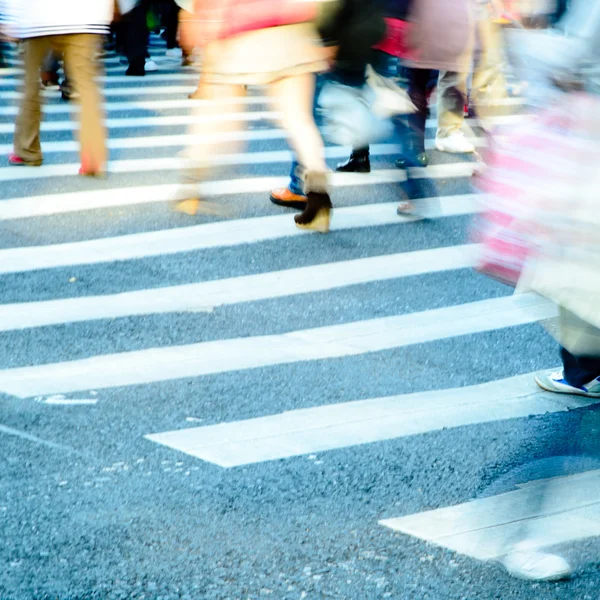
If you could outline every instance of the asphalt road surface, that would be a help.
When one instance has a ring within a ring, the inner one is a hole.
[[[441,198],[421,221],[398,217],[394,208],[403,195],[393,139],[373,147],[372,174],[336,178],[332,232],[325,236],[295,230],[292,213],[268,202],[270,188],[286,181],[290,152],[260,88],[249,92],[246,149],[230,155],[203,190],[227,214],[187,216],[173,211],[170,202],[182,178],[180,152],[186,145],[196,73],[167,60],[159,41],[152,46],[160,70],[141,79],[127,78],[117,59],[107,59],[105,88],[111,149],[110,175],[104,180],[81,179],[69,103],[50,96],[42,132],[45,163],[40,169],[0,166],[0,599],[258,599],[541,600],[598,598],[600,517],[596,409],[584,400],[543,393],[533,384],[532,373],[558,365],[557,345],[540,321],[551,323],[555,309],[537,298],[512,296],[512,290],[473,271],[468,228],[478,205],[470,181],[474,157],[430,153]],[[495,560],[524,540],[562,553],[576,569],[572,581],[539,585],[510,578]],[[5,160],[11,150],[19,73],[0,75],[0,156]],[[497,110],[499,131],[526,119],[517,99]],[[333,168],[349,149],[329,147],[328,162]]]

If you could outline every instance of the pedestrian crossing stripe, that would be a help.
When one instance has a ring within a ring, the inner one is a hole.
[[[189,169],[191,163],[182,157],[170,157],[118,160],[109,162],[109,173],[131,173],[136,172],[177,171]],[[33,169],[16,169],[12,166],[0,168],[0,181],[8,181],[46,179],[52,177],[71,176],[78,173],[79,163],[67,163],[65,164],[49,164]],[[232,166],[289,163],[281,170],[286,171],[293,158],[288,150],[266,152],[254,152],[238,154],[226,154],[214,156],[213,166]],[[373,169],[370,174],[334,174],[331,179],[337,181],[340,186],[348,185],[348,180],[352,186],[371,185],[406,181],[406,174],[405,170]],[[413,174],[414,178],[453,178],[470,177],[478,165],[470,160],[428,167]],[[336,147],[324,153],[326,158],[338,158],[347,157],[349,150]],[[380,150],[375,156],[397,155],[397,148],[391,145]],[[229,194],[230,182],[224,180],[221,186],[225,194]],[[203,188],[214,187],[215,180],[200,183]],[[181,145],[178,149],[183,150],[186,145]],[[237,179],[236,182],[243,182],[244,179]],[[255,179],[264,181],[265,177]],[[171,140],[165,139],[163,143]],[[286,180],[284,186],[290,181]],[[248,190],[242,189],[240,193]],[[220,194],[218,189],[215,193]]]
[[[137,117],[109,118],[104,121],[108,129],[136,129],[144,127],[164,127],[187,126],[204,121],[207,118],[188,113],[181,115],[170,115]],[[203,101],[174,99],[161,101],[160,106],[156,107],[155,102],[135,101],[105,103],[104,108],[109,112],[141,110],[155,111],[177,109],[190,109]],[[270,112],[247,111],[243,113],[230,113],[218,118],[229,121],[234,120],[251,122],[276,120],[277,114]],[[78,129],[78,123],[76,119],[60,121],[46,119],[41,122],[41,132],[58,131],[72,131]],[[49,104],[44,107],[45,114],[63,114],[74,113],[75,109],[67,111],[63,105],[55,104]],[[0,107],[0,115],[9,116],[16,116],[18,108],[14,106]],[[0,133],[9,134],[14,133],[14,125],[10,123],[2,123],[0,129]],[[430,124],[427,128],[435,128],[435,124]]]
[[[143,86],[153,87],[153,85],[168,82],[190,82],[190,86],[198,83],[199,77],[199,73],[192,71],[185,72],[156,73],[148,74],[143,80]],[[3,77],[3,73],[8,76],[15,75],[24,75],[24,71],[19,68],[10,68],[5,72],[0,70],[0,87],[5,86],[16,86],[22,84],[22,78]],[[97,81],[108,86],[125,83],[131,85],[134,79],[130,76],[113,74],[96,77]]]
[[[211,311],[215,308],[221,306],[331,290],[347,286],[466,268],[472,265],[473,247],[464,245],[335,262],[218,280],[106,295],[0,305],[0,331],[5,331],[102,319],[110,319],[171,312],[194,312]]]
[[[272,216],[227,220],[211,223],[90,240],[42,246],[35,246],[0,249],[0,274],[25,272],[34,270],[76,266],[145,258],[155,256],[249,244],[290,237],[310,235],[296,227],[290,214]],[[337,209],[332,224],[332,231],[411,223],[416,219],[409,216],[397,216],[395,203],[382,203],[362,205]],[[420,215],[430,218],[440,218],[472,214],[480,208],[475,194],[418,200],[414,204]],[[279,183],[285,185],[286,179],[268,178],[260,180],[248,180],[247,192],[264,191]],[[214,182],[214,189],[218,192],[223,182]],[[103,206],[110,206],[110,195],[105,193],[106,201]],[[95,196],[98,208],[103,195]]]
[[[538,549],[600,536],[600,470],[537,482],[531,482],[513,491],[448,507],[400,517],[380,520],[380,524],[396,531],[480,560],[497,559],[515,549]]]
[[[279,129],[263,129],[261,130],[245,130],[230,132],[221,132],[209,135],[191,134],[160,135],[137,137],[128,137],[108,138],[107,143],[107,149],[132,149],[186,147],[192,145],[199,145],[209,142],[243,141],[247,142],[258,141],[287,139],[285,132]],[[65,140],[63,141],[43,141],[43,153],[79,152],[78,143],[74,140]],[[8,156],[12,151],[12,145],[8,143],[0,145],[0,155]],[[480,139],[473,140],[478,146],[482,146],[486,143]],[[425,143],[427,148],[432,148],[433,141],[429,140]]]
[[[236,467],[268,461],[284,459],[422,434],[445,429],[564,411],[589,405],[592,400],[553,394],[540,390],[533,381],[533,373],[469,387],[440,390],[305,408],[257,418],[146,435],[146,439],[225,468]],[[442,537],[435,518],[429,521],[424,517],[415,524],[429,533]]]
[[[552,303],[533,294],[525,294],[481,301],[414,313],[289,332],[281,334],[219,340],[179,346],[161,347],[122,353],[104,355],[67,362],[0,370],[0,391],[21,398],[96,389],[102,389],[145,384],[302,362],[355,356],[451,338],[533,323],[558,316],[557,311]]]

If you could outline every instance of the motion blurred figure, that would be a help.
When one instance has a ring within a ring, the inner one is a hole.
[[[79,133],[81,166],[80,175],[97,175],[102,173],[106,166],[107,155],[100,94],[97,82],[96,56],[104,35],[108,32],[113,13],[113,0],[95,0],[91,3],[78,0],[7,0],[7,12],[17,38],[24,40],[25,48],[25,89],[15,127],[14,142],[14,154],[9,156],[9,164],[20,166],[40,166],[43,160],[40,142],[40,68],[49,51],[53,50],[63,55],[67,71],[70,75],[74,88],[80,95],[81,108]]]
[[[240,120],[229,115],[244,109],[242,99],[248,85],[265,85],[291,144],[306,170],[304,179],[307,203],[303,212],[294,218],[299,228],[328,232],[329,228],[331,205],[323,142],[313,118],[314,74],[327,68],[326,51],[321,44],[314,23],[314,3],[288,0],[211,0],[197,2],[194,18],[181,22],[185,47],[204,46],[203,63],[200,91],[207,102],[197,104],[196,118],[191,133],[199,142],[186,153],[197,176],[202,177],[202,171],[212,166],[216,153],[223,154],[223,139],[235,139]],[[178,210],[193,214],[199,209],[199,199],[191,199],[178,204]]]

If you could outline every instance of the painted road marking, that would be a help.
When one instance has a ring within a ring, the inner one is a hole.
[[[537,483],[533,482],[514,491],[449,507],[401,517],[382,520],[381,524],[394,530],[481,560],[498,558],[509,552],[517,543],[521,548],[524,544],[529,548],[542,548],[600,535],[600,470]]]
[[[225,468],[293,457],[421,434],[444,429],[563,411],[593,403],[593,401],[543,392],[533,381],[533,373],[470,387],[432,391],[321,406],[239,421],[152,434],[144,437],[152,441]],[[437,531],[433,521],[431,531]]]
[[[416,313],[272,335],[229,339],[178,346],[152,348],[133,352],[104,355],[68,362],[10,369],[0,371],[0,391],[22,398],[95,389],[101,389],[144,384],[301,362],[354,356],[450,338],[532,323],[557,316],[557,309],[552,303],[533,294],[525,294],[475,302]]]
[[[245,130],[213,134],[209,136],[204,136],[185,133],[181,134],[157,136],[140,136],[107,139],[107,148],[112,149],[174,148],[182,148],[211,141],[241,141],[248,142],[266,140],[286,139],[287,135],[282,129],[261,129],[259,130]],[[78,142],[72,140],[44,142],[44,153],[80,152]],[[8,155],[12,150],[12,144],[0,144],[0,155]],[[468,139],[477,147],[483,147],[487,145],[484,139],[473,137]],[[426,140],[426,149],[434,149],[434,140]],[[13,172],[17,170],[13,167],[9,170]],[[168,119],[175,120],[169,116]],[[42,166],[39,170],[45,169]]]
[[[189,167],[189,163],[179,156],[169,157],[117,160],[109,163],[110,173],[152,172],[159,171],[179,171]],[[78,173],[80,163],[68,163],[66,164],[47,164],[35,169],[26,169],[11,167],[0,167],[0,181],[9,181],[43,179],[51,177],[70,176]],[[218,155],[214,157],[213,166],[233,166],[253,164],[269,164],[291,162],[292,156],[289,150]],[[471,161],[463,161],[431,166],[423,171],[419,170],[416,175],[422,177],[426,175],[433,178],[458,177],[470,177],[478,164]],[[372,147],[371,155],[386,156],[399,154],[398,146],[390,144]],[[326,158],[336,158],[347,157],[348,150],[341,147],[326,148]],[[373,171],[368,175],[362,174],[359,180],[365,184],[377,183],[378,174],[384,170]],[[396,173],[396,181],[403,181],[405,177],[403,170]],[[486,143],[479,139],[475,145],[482,146]],[[170,141],[166,139],[161,142],[163,146]],[[180,146],[177,150],[183,150],[185,146]],[[386,174],[386,182],[390,179]],[[227,189],[227,185],[222,186]]]
[[[166,127],[185,126],[203,121],[205,117],[197,117],[190,114],[182,115],[167,115],[155,116],[114,118],[106,119],[105,124],[108,129],[139,129],[143,127]],[[220,120],[237,120],[243,122],[255,121],[264,122],[277,121],[277,113],[270,111],[247,111],[242,113],[228,113],[220,116]],[[40,128],[41,133],[51,131],[73,131],[78,129],[79,125],[76,119],[66,121],[43,121]],[[521,124],[527,122],[531,119],[531,115],[508,115],[500,117],[491,117],[485,121],[492,125],[500,126]],[[69,105],[51,104],[46,106],[49,114],[65,114],[76,111],[76,107]],[[132,106],[127,110],[160,110],[159,106],[147,100],[146,102],[120,103],[123,107],[126,104]],[[0,133],[14,133],[14,123],[0,123]],[[18,108],[8,106],[3,114],[7,116],[15,116]],[[428,129],[437,129],[437,121],[433,119],[428,119],[426,125]],[[111,102],[105,105],[110,112],[116,104]],[[191,110],[194,102],[190,100],[184,100]],[[466,124],[477,124],[469,119],[465,119]],[[173,100],[161,100],[155,102],[176,102]],[[124,107],[118,110],[126,110]]]
[[[296,228],[290,214],[222,221],[200,225],[132,234],[121,236],[44,246],[20,247],[0,250],[0,273],[15,273],[35,270],[136,259],[215,248],[220,248],[308,234]],[[410,217],[401,217],[396,214],[396,203],[381,203],[337,209],[332,224],[332,231],[411,223],[415,220]],[[430,218],[439,218],[474,214],[481,207],[476,194],[419,200],[414,204],[421,214]],[[283,178],[268,178],[264,180],[249,180],[260,186],[246,188],[247,192],[268,190],[279,185],[286,185],[287,180]],[[357,175],[356,183],[366,181],[365,176]],[[219,183],[214,189],[223,193]],[[393,178],[397,177],[398,170],[393,170]],[[356,185],[349,178],[347,185]]]
[[[347,286],[472,267],[474,247],[464,245],[351,260],[198,283],[120,293],[118,294],[0,305],[0,331],[4,331],[102,319],[112,319],[121,317],[176,312],[197,312],[201,310],[211,310],[215,307],[329,290]]]

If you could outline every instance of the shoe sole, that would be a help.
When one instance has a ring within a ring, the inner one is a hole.
[[[371,169],[365,170],[354,169],[350,169],[336,168],[335,170],[336,172],[347,173],[352,173],[367,174],[371,172]]]
[[[271,195],[270,200],[273,204],[284,207],[297,209],[303,211],[307,205],[307,201],[287,201],[281,200]]]
[[[591,398],[595,398],[600,399],[600,394],[591,393],[580,390],[570,391],[554,388],[550,385],[545,383],[544,380],[537,376],[535,376],[534,379],[537,385],[542,389],[549,392],[553,393],[557,393],[565,395],[574,395],[586,397]]]
[[[42,166],[42,161],[17,162],[13,162],[9,161],[9,166],[24,167],[38,167]]]

